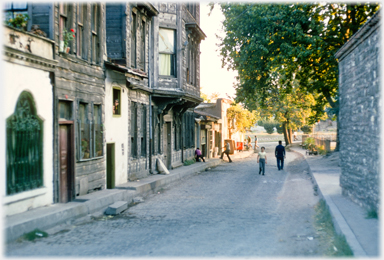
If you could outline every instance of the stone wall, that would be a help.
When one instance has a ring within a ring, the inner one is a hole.
[[[380,141],[380,102],[381,98],[380,93],[380,34],[379,13],[377,13],[337,52],[336,56],[339,60],[339,78],[340,110],[339,114],[340,154],[340,160],[342,171],[340,178],[340,185],[342,188],[342,193],[368,210],[378,210],[379,203]]]

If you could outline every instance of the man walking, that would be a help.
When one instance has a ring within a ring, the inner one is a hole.
[[[230,145],[228,141],[225,146],[225,149],[223,153],[222,151],[221,158],[219,159],[223,159],[224,154],[226,154],[228,158],[229,162],[232,162],[231,158],[229,157],[230,149]]]
[[[283,145],[282,147],[282,141],[279,141],[279,145],[275,147],[275,156],[277,159],[277,164],[278,170],[283,170],[284,164],[284,158],[286,158],[285,149]]]

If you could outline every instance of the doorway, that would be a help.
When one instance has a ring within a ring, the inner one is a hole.
[[[107,189],[114,189],[115,187],[115,144],[113,143],[109,144],[107,144],[107,152],[106,156],[107,164]]]
[[[65,203],[74,200],[74,185],[73,162],[72,157],[73,153],[72,138],[72,133],[71,135],[73,125],[69,124],[60,124],[59,127],[59,148],[60,154],[59,152],[60,160],[60,174],[59,203]]]
[[[171,136],[172,131],[171,126],[171,122],[166,122],[164,126],[165,127],[164,134],[164,140],[165,140],[163,148],[164,150],[164,158],[167,169],[170,170],[171,166],[172,151],[171,140],[172,134]]]

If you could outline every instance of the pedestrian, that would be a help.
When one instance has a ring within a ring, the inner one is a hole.
[[[286,155],[284,146],[282,145],[282,141],[279,141],[279,145],[275,147],[275,156],[277,159],[277,164],[278,170],[283,170],[284,164],[284,158],[286,158]]]
[[[259,162],[259,174],[261,174],[261,171],[263,176],[265,172],[265,164],[267,164],[267,158],[265,150],[265,147],[261,147],[261,151],[258,153],[257,162],[258,164]]]
[[[256,135],[255,136],[255,144],[254,149],[257,150],[255,149],[260,147],[257,145],[258,141],[258,139]]]
[[[225,148],[224,152],[222,152],[220,160],[221,159],[223,159],[224,154],[226,154],[228,158],[229,162],[233,162],[232,161],[229,155],[230,151],[230,144],[231,143],[227,142],[224,148]]]
[[[297,136],[297,132],[296,131],[293,133],[294,141],[298,140]]]
[[[197,162],[200,162],[200,158],[199,160],[200,157],[203,161],[204,163],[205,161],[205,160],[203,156],[202,155],[201,150],[200,152],[199,147],[197,147],[197,149],[195,151],[195,157]]]

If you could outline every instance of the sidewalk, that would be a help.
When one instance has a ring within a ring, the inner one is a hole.
[[[49,229],[59,225],[73,221],[80,217],[100,211],[104,211],[110,205],[117,201],[126,201],[129,203],[133,202],[134,198],[141,196],[149,192],[154,192],[167,185],[170,185],[188,176],[192,176],[211,167],[214,167],[222,163],[228,163],[226,157],[224,162],[218,158],[213,158],[202,162],[198,162],[188,166],[182,166],[170,171],[170,174],[166,175],[158,174],[154,175],[150,175],[146,178],[140,180],[119,185],[113,189],[106,189],[81,196],[76,197],[74,201],[65,204],[61,203],[53,204],[49,206],[39,208],[11,216],[5,217],[4,222],[4,241],[12,241],[18,238],[24,234],[32,231],[37,228],[43,230]],[[244,151],[230,156],[235,160],[253,155],[253,151]]]
[[[339,156],[337,155],[327,157],[319,156],[309,156],[305,154],[306,150],[299,147],[290,147],[290,149],[302,155],[306,160],[310,169],[310,173],[318,187],[318,192],[323,197],[327,204],[332,215],[335,228],[337,233],[344,235],[353,252],[355,257],[379,257],[379,232],[380,228],[378,219],[366,219],[367,211],[346,197],[342,195],[342,190],[339,184],[341,169],[338,165]]]

